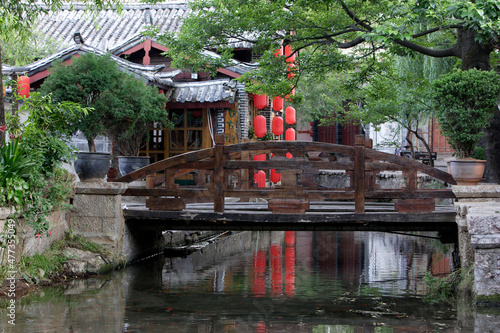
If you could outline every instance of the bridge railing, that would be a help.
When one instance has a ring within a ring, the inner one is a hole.
[[[398,199],[395,206],[399,212],[426,212],[434,210],[434,199],[439,198],[454,198],[451,189],[417,189],[417,172],[424,173],[434,178],[450,184],[456,184],[455,180],[447,173],[424,164],[401,157],[372,150],[370,141],[361,136],[357,136],[355,147],[315,142],[283,141],[270,141],[250,142],[224,146],[224,135],[216,135],[214,147],[175,156],[155,163],[124,176],[116,181],[125,182],[146,178],[147,189],[128,189],[124,195],[147,196],[146,206],[150,209],[173,210],[182,210],[188,202],[214,202],[214,212],[223,212],[225,198],[238,198],[243,201],[253,198],[266,198],[269,202],[269,208],[276,212],[303,212],[308,209],[309,201],[336,200],[354,200],[355,212],[361,214],[365,212],[365,201],[375,199]],[[321,170],[343,170],[349,179],[346,185],[328,189],[320,186],[318,179]],[[386,171],[401,171],[406,184],[400,189],[380,189],[376,181],[377,174]],[[195,185],[178,185],[175,179],[187,173],[193,174]],[[266,175],[266,180],[258,186],[253,177],[262,169]],[[280,175],[280,181],[275,184],[270,179],[270,172]]]

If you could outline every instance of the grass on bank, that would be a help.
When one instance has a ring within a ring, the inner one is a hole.
[[[109,255],[108,251],[99,245],[88,241],[79,236],[75,236],[71,234],[67,234],[64,239],[55,241],[51,244],[50,248],[42,253],[27,257],[22,257],[17,264],[17,278],[25,279],[29,283],[37,284],[44,280],[49,280],[58,276],[63,270],[63,264],[68,258],[64,254],[64,249],[70,247],[92,252]],[[7,276],[9,270],[7,266],[2,266],[0,269],[0,286]]]

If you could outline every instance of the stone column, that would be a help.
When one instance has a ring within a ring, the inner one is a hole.
[[[98,244],[109,250],[117,259],[129,262],[158,253],[164,249],[165,242],[160,231],[156,230],[145,230],[141,225],[134,224],[130,225],[125,222],[122,205],[122,195],[130,184],[109,182],[78,182],[75,187],[75,195],[73,201],[73,206],[68,223],[69,228],[75,235],[79,235],[90,241]]]
[[[75,235],[79,235],[90,241],[101,245],[114,254],[121,256],[123,251],[122,247],[125,229],[125,226],[121,203],[121,195],[127,188],[127,184],[123,183],[101,182],[78,182],[75,186],[75,193],[73,201],[73,206],[68,223],[69,228]]]
[[[500,303],[500,185],[480,185],[478,186],[453,186],[453,190],[458,199],[455,205],[457,213],[457,222],[461,231],[460,239],[461,256],[466,265],[473,264],[474,270],[474,292],[477,303]]]

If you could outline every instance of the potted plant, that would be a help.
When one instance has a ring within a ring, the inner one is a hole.
[[[106,135],[112,139],[115,150],[122,156],[118,156],[118,164],[120,172],[122,176],[149,164],[149,156],[139,156],[140,150],[149,140],[149,129],[154,122],[160,123],[164,126],[170,124],[165,106],[166,99],[164,95],[159,93],[157,88],[146,85],[132,76],[125,73],[120,80],[121,84],[112,91],[108,91],[104,93],[103,98],[107,102],[108,106],[106,112],[107,115],[103,121],[106,129]]]
[[[158,89],[147,86],[130,74],[120,71],[117,62],[109,55],[100,56],[89,53],[73,59],[71,66],[56,65],[41,87],[42,93],[52,93],[55,99],[77,102],[94,110],[74,123],[75,128],[81,131],[88,141],[89,153],[78,153],[75,168],[80,178],[84,177],[83,168],[96,172],[98,168],[102,169],[102,174],[89,176],[102,179],[108,171],[110,164],[110,153],[96,153],[95,138],[99,135],[106,135],[114,141],[115,150],[120,154],[130,156],[138,156],[140,148],[146,140],[150,124],[154,121],[161,122],[166,121],[168,115],[164,105],[166,101],[164,95],[158,94]],[[80,166],[84,160],[88,162],[86,167]]]
[[[72,58],[72,64],[68,66],[59,61],[51,68],[51,74],[45,80],[40,89],[41,94],[52,94],[54,101],[69,101],[77,103],[92,110],[88,114],[78,119],[71,124],[75,131],[80,131],[88,141],[88,152],[82,152],[74,153],[75,161],[75,170],[81,181],[103,180],[110,166],[111,154],[106,152],[96,152],[95,137],[105,134],[103,119],[106,115],[106,109],[101,102],[101,98],[104,92],[116,86],[117,79],[121,73],[108,55],[101,57],[88,53],[76,58]]]
[[[492,71],[481,71],[472,69],[467,71],[456,70],[433,82],[432,98],[434,102],[435,113],[442,133],[447,139],[454,151],[454,155],[457,159],[450,162],[450,171],[459,185],[475,185],[480,181],[484,173],[485,161],[472,158],[477,143],[484,134],[483,129],[487,127],[497,108],[500,92],[500,81],[498,75]]]

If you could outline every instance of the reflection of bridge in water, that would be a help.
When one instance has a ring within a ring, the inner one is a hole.
[[[451,189],[417,189],[417,173],[421,172],[448,184],[456,184],[451,175],[426,165],[401,157],[372,150],[369,141],[358,135],[355,147],[315,142],[262,141],[224,146],[223,136],[216,136],[216,147],[175,156],[155,163],[124,176],[116,181],[125,182],[146,178],[147,188],[129,188],[123,195],[146,197],[146,207],[128,207],[124,212],[127,223],[149,229],[230,230],[355,230],[378,231],[439,231],[445,235],[456,236],[455,213],[452,206],[435,206],[435,199],[454,198]],[[320,186],[318,180],[319,170],[343,170],[349,178],[347,186],[327,189]],[[376,182],[376,175],[383,171],[401,171],[406,184],[401,189],[381,189]],[[187,174],[193,174],[193,183],[189,185],[178,185],[175,179]],[[254,198],[265,199],[251,202]]]

